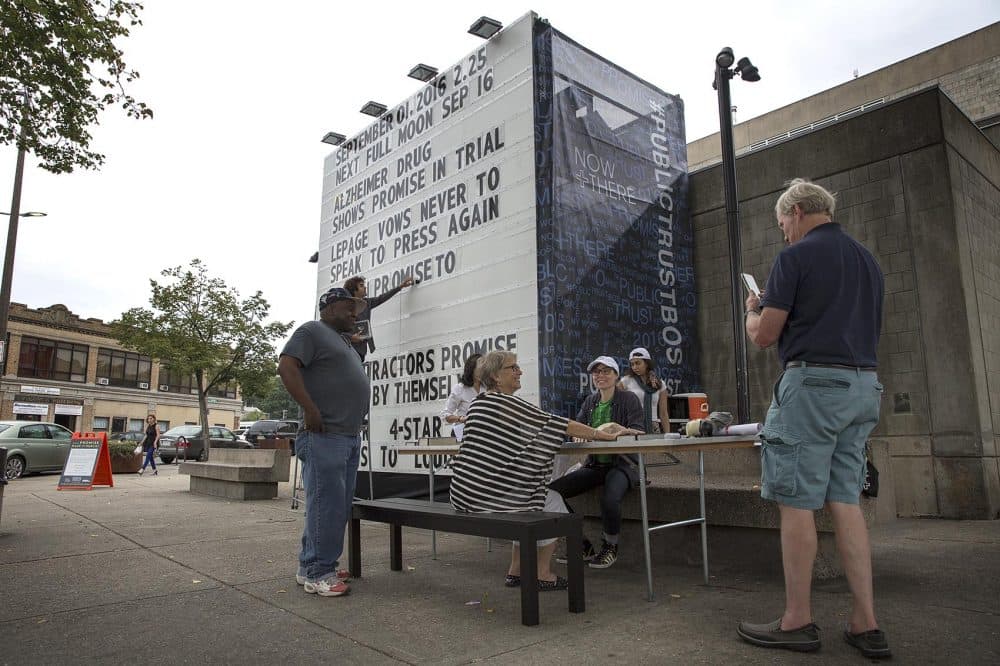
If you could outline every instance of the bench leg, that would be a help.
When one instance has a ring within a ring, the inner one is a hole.
[[[349,542],[348,561],[348,567],[352,577],[357,578],[361,578],[361,555],[360,532],[360,519],[351,519],[349,523],[349,531],[348,538]]]
[[[397,524],[390,524],[390,557],[391,563],[390,568],[394,571],[402,571],[402,550],[401,525]]]
[[[572,530],[567,536],[567,562],[569,587],[568,592],[569,613],[581,613],[585,611],[584,563],[582,557],[582,524],[580,530]]]
[[[526,626],[534,626],[539,624],[539,595],[537,575],[537,546],[533,538],[520,540],[521,604],[522,624]]]

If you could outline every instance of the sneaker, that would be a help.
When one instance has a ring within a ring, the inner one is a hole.
[[[847,643],[860,650],[863,655],[868,658],[888,658],[892,656],[884,632],[878,629],[871,630],[855,634],[850,633],[849,627],[845,627],[844,638]]]
[[[317,594],[320,596],[342,596],[350,593],[350,587],[343,581],[334,577],[320,580],[316,582],[306,581],[303,586],[306,593],[313,594]]]
[[[597,555],[592,543],[587,539],[583,539],[583,543],[582,558],[584,563],[590,563]],[[561,564],[566,564],[568,560],[565,553],[556,556],[555,561]]]
[[[740,637],[755,645],[771,648],[781,648],[795,651],[810,652],[820,649],[821,645],[818,626],[812,623],[790,630],[784,630],[780,628],[781,618],[773,622],[765,624],[753,624],[745,622],[740,622],[737,631]]]
[[[337,579],[344,582],[349,582],[351,579],[350,571],[341,569],[336,572]],[[296,573],[295,579],[297,584],[301,586],[307,582],[307,576],[301,572],[301,570]]]
[[[618,545],[609,543],[604,541],[600,552],[589,563],[589,568],[604,569],[611,567],[617,559]]]

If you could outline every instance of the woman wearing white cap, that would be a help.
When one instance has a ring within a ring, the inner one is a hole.
[[[636,395],[643,406],[644,420],[644,432],[669,432],[668,394],[663,383],[655,372],[655,362],[646,348],[639,347],[632,350],[629,355],[629,367],[618,386]]]
[[[610,455],[588,455],[582,468],[554,480],[549,487],[559,493],[564,499],[576,496],[593,488],[602,486],[600,503],[603,531],[602,549],[597,553],[589,540],[584,539],[583,556],[591,568],[606,569],[616,562],[621,521],[621,503],[626,493],[638,484],[638,459],[636,455]],[[577,416],[577,421],[599,429],[609,424],[616,424],[642,433],[643,412],[641,404],[634,394],[616,387],[620,367],[612,357],[599,356],[587,366],[597,390],[586,399]]]

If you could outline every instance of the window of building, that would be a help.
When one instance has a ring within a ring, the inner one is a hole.
[[[145,421],[144,419],[140,419],[130,418],[128,422],[128,432],[140,432],[144,431],[145,427],[144,425]]]
[[[92,430],[95,432],[107,432],[110,422],[110,418],[105,416],[94,416],[92,424]]]
[[[99,348],[98,352],[97,375],[97,384],[144,389],[149,389],[152,362],[150,357],[135,353],[105,348]]]
[[[161,366],[159,378],[159,390],[165,392],[197,395],[197,381],[193,375],[187,375],[174,371],[166,366]],[[235,399],[237,386],[235,380],[216,387],[207,392],[209,396]]]
[[[166,432],[170,427],[170,422],[165,420],[160,420],[156,422],[158,428],[161,433]]]
[[[18,377],[49,379],[76,382],[84,382],[86,378],[86,371],[89,349],[86,345],[82,345],[27,336],[22,336],[20,350],[18,372]]]
[[[193,375],[187,375],[177,372],[166,366],[161,366],[159,377],[159,390],[165,392],[189,394],[197,394],[197,384]]]

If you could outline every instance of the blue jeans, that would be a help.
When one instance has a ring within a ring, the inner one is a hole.
[[[302,466],[302,477],[305,490],[305,521],[299,557],[299,567],[310,581],[317,581],[335,574],[343,549],[346,526],[351,512],[360,458],[361,442],[359,434],[352,436],[329,433],[302,432],[295,438],[296,454]]]
[[[154,458],[155,453],[156,449],[150,448],[145,451],[145,457],[144,461],[142,465],[142,469],[145,470],[148,465],[152,465],[152,469],[156,470],[156,466]]]

